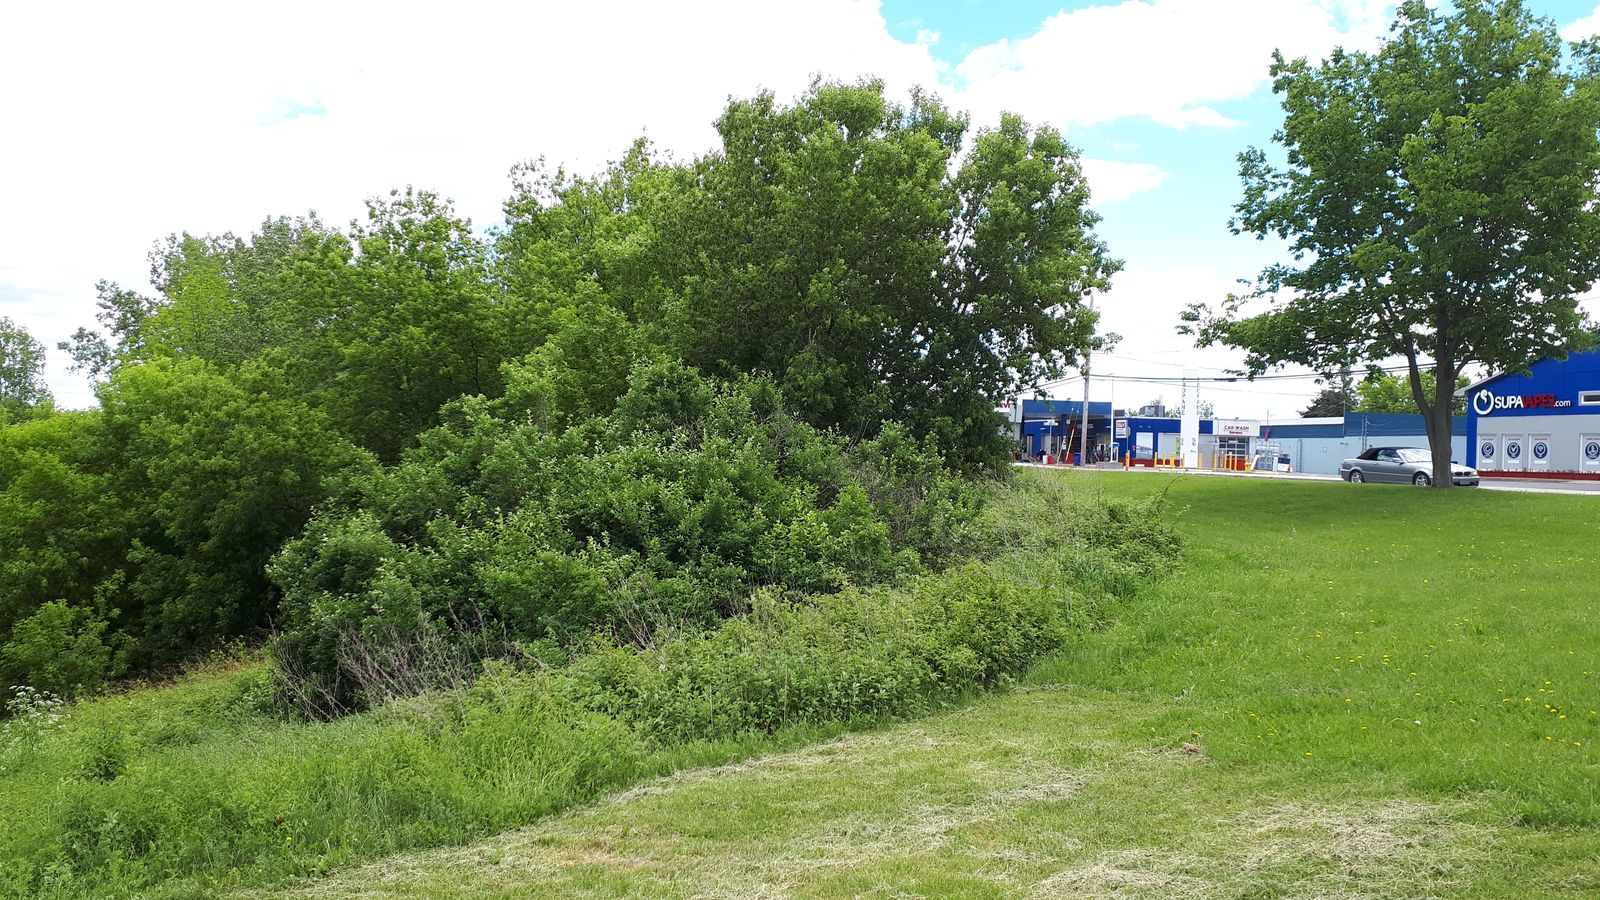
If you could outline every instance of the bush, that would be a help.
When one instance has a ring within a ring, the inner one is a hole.
[[[8,639],[0,649],[0,677],[6,684],[26,685],[61,696],[69,697],[97,691],[114,672],[112,648],[102,639],[108,625],[90,610],[72,607],[60,600],[41,605],[34,614],[15,625]]]
[[[940,469],[938,455],[897,430],[855,449],[796,420],[769,380],[712,381],[676,363],[639,362],[609,416],[580,419],[551,411],[572,406],[543,388],[554,375],[542,356],[506,376],[509,383],[525,386],[498,404],[472,398],[453,403],[398,465],[357,479],[349,502],[329,504],[273,561],[270,577],[282,589],[282,633],[273,650],[285,675],[309,685],[288,698],[314,715],[332,715],[366,705],[354,678],[340,663],[337,648],[355,636],[385,635],[403,642],[406,630],[480,619],[513,641],[553,640],[570,646],[600,632],[609,641],[646,643],[659,628],[702,629],[746,609],[752,591],[765,586],[812,592],[836,591],[850,585],[890,584],[958,557],[962,532],[981,510],[980,492]]]

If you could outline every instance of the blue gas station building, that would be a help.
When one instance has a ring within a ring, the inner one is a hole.
[[[1080,452],[1083,445],[1080,434],[1084,415],[1084,401],[1035,398],[1023,398],[1020,402],[1020,421],[1013,420],[1023,455],[1040,460],[1048,456],[1057,459]],[[1088,445],[1092,456],[1097,449],[1110,459],[1112,403],[1089,401],[1088,406]]]

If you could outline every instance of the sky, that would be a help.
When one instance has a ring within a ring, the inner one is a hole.
[[[1125,268],[1095,301],[1118,345],[1094,359],[1091,397],[1124,406],[1180,397],[1178,386],[1117,380],[1117,376],[1179,378],[1186,367],[1214,376],[1241,363],[1236,350],[1195,347],[1175,330],[1180,310],[1193,301],[1216,301],[1281,255],[1280,246],[1229,233],[1226,222],[1240,195],[1235,156],[1247,146],[1267,146],[1282,117],[1267,76],[1272,51],[1318,59],[1335,48],[1374,48],[1388,29],[1395,5],[1377,0],[1127,0],[1120,2],[817,0],[799,2],[367,2],[7,4],[0,15],[0,312],[51,347],[48,380],[60,406],[92,406],[94,394],[54,345],[93,320],[97,280],[149,290],[148,251],[169,233],[248,233],[266,217],[315,211],[329,224],[359,217],[366,199],[409,184],[448,196],[481,229],[499,222],[513,164],[538,156],[580,172],[595,171],[641,134],[683,160],[713,149],[713,121],[727,100],[767,89],[793,99],[815,75],[842,80],[879,76],[897,98],[922,85],[985,127],[1007,110],[1060,129],[1082,153],[1102,237]],[[1222,417],[1275,418],[1294,415],[1319,388],[1309,379],[1206,385],[1201,394]],[[1597,0],[1529,0],[1533,10],[1556,21],[1570,40],[1600,32]],[[1056,387],[1057,396],[1081,397],[1080,382]]]

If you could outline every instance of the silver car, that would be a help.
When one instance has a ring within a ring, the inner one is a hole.
[[[1340,465],[1339,474],[1341,478],[1354,484],[1368,482],[1407,483],[1424,487],[1433,483],[1433,465],[1430,451],[1420,448],[1398,447],[1373,447],[1355,457],[1343,460]],[[1463,486],[1475,486],[1479,484],[1479,473],[1474,469],[1451,462],[1451,475],[1453,484]]]

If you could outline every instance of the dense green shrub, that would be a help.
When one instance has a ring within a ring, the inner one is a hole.
[[[298,534],[338,476],[370,465],[370,457],[330,430],[326,418],[298,400],[277,397],[272,372],[225,372],[198,360],[163,360],[120,369],[99,391],[101,410],[66,413],[0,428],[0,647],[0,673],[11,683],[65,690],[97,687],[107,675],[177,663],[264,624],[276,611],[277,593],[266,579],[265,564],[288,537]]]
[[[61,601],[53,601],[43,605],[32,615],[15,625],[5,643],[0,646],[0,681],[8,685],[26,685],[60,695],[70,696],[96,691],[113,673],[113,650],[104,639],[107,625],[90,610],[71,606]]]
[[[606,416],[573,419],[542,385],[556,376],[540,356],[507,374],[514,391],[498,402],[467,398],[445,408],[441,426],[423,434],[397,465],[355,480],[348,500],[329,504],[272,564],[271,575],[284,594],[275,654],[287,679],[294,698],[321,697],[308,711],[326,715],[371,701],[345,653],[353,641],[410,640],[417,630],[442,622],[466,634],[492,626],[512,641],[580,642],[599,632],[608,641],[643,642],[660,627],[701,628],[743,610],[753,589],[768,585],[809,592],[834,591],[848,585],[886,584],[952,560],[981,508],[981,487],[950,475],[935,450],[895,428],[854,448],[795,419],[767,379],[717,382],[675,363],[645,360],[635,365],[620,397],[586,399]]]
[[[91,605],[100,585],[111,576],[127,549],[132,513],[121,505],[111,489],[111,475],[102,472],[103,436],[98,413],[72,412],[0,428],[0,644],[16,624],[34,614],[43,604],[63,599],[82,605]]]

